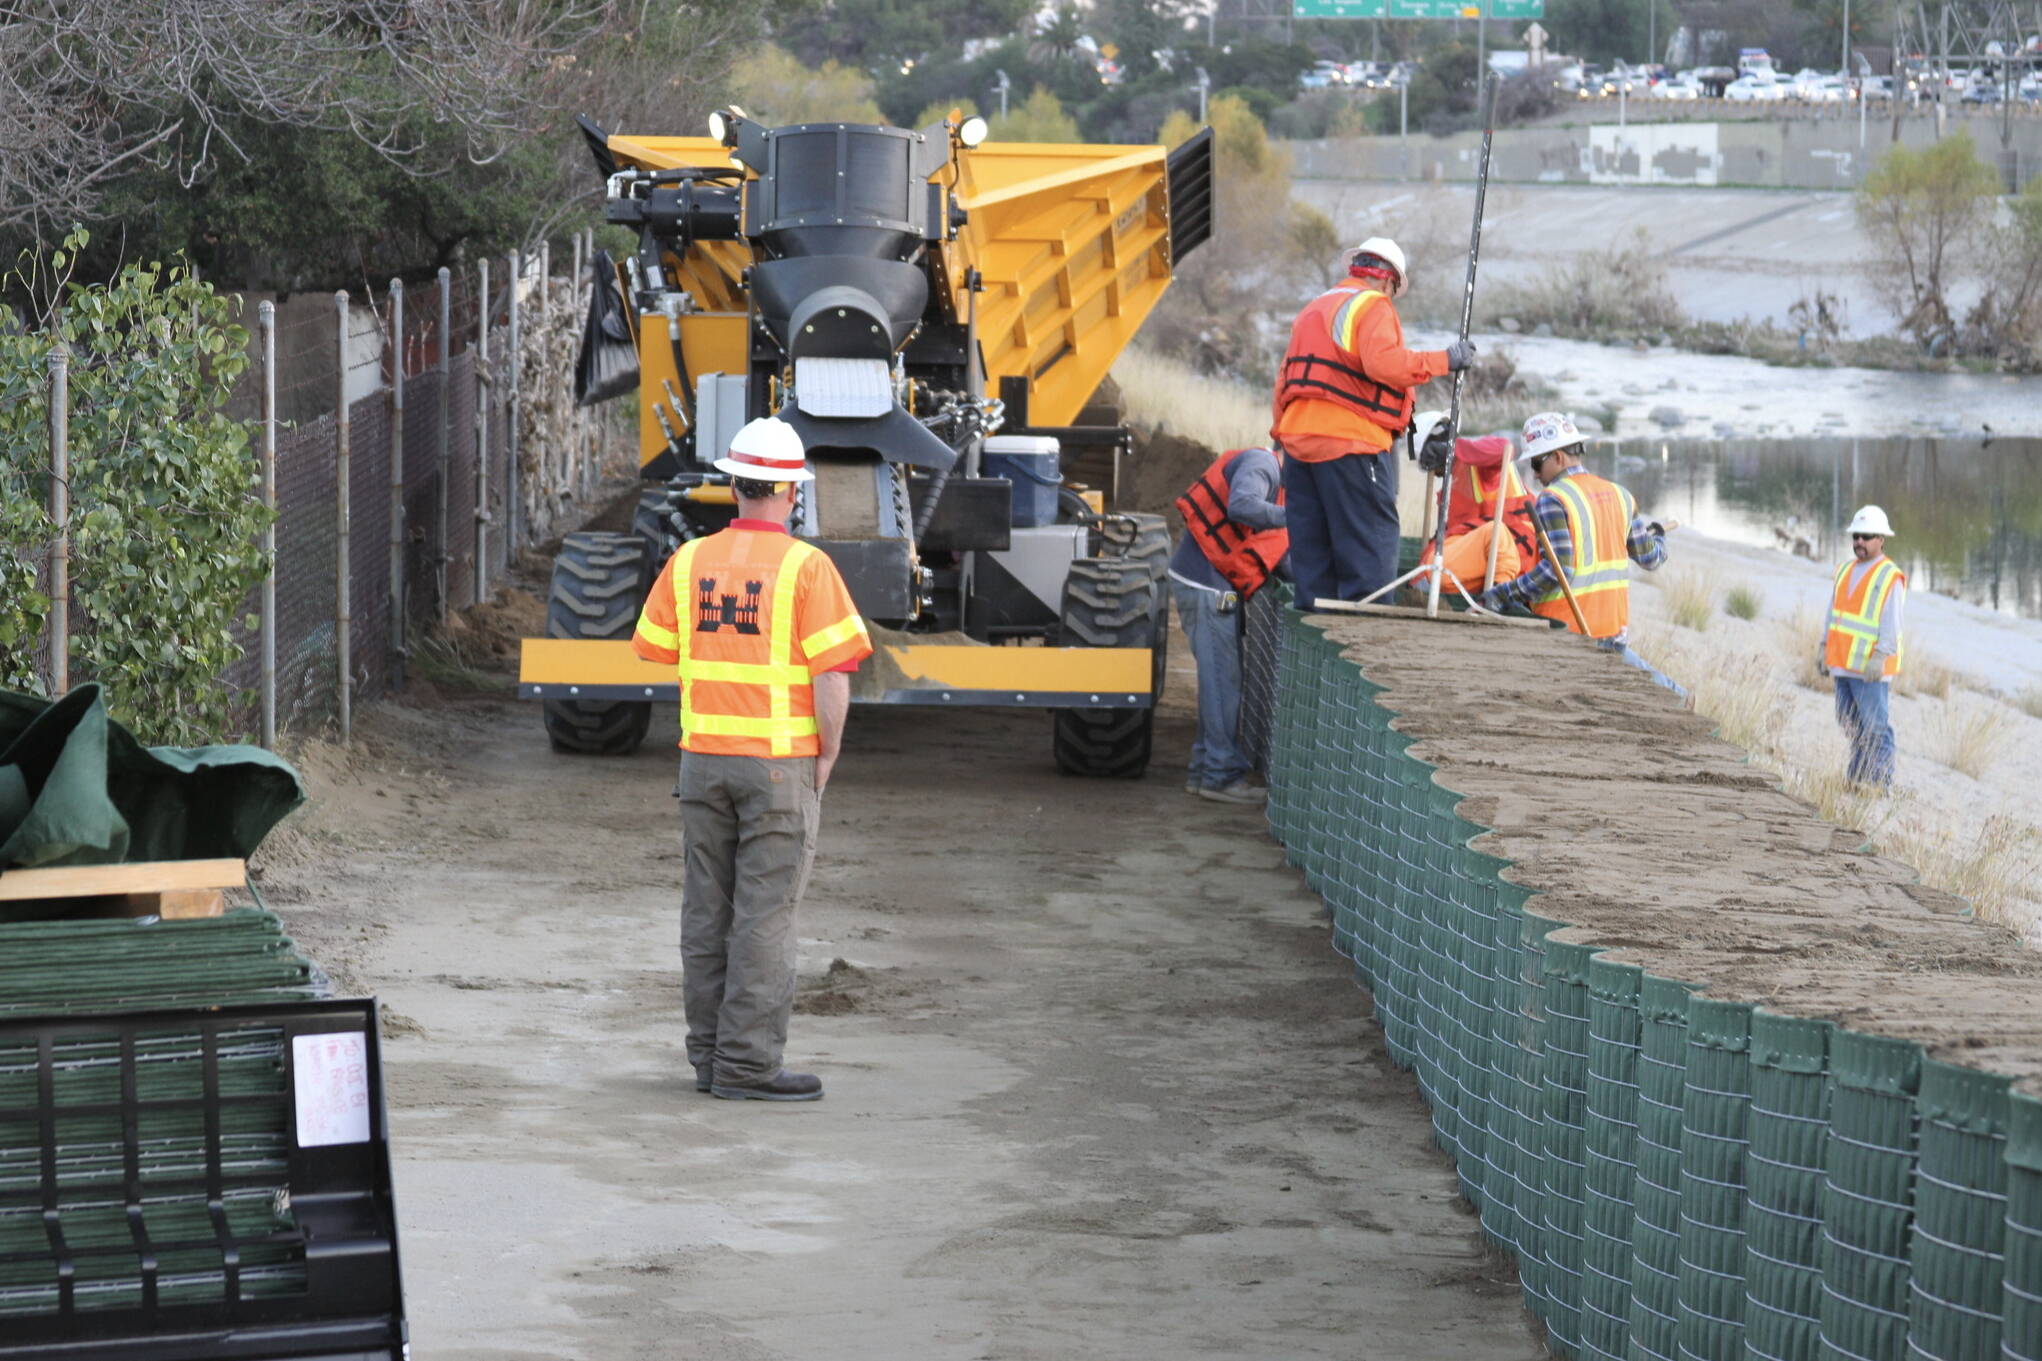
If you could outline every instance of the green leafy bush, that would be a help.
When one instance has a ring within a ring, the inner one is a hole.
[[[26,255],[4,290],[19,296],[56,295],[47,317],[27,318],[0,306],[0,536],[9,550],[0,560],[0,684],[40,690],[33,652],[50,610],[36,579],[52,529],[44,508],[49,484],[47,361],[59,339],[70,352],[71,676],[104,684],[113,713],[147,742],[184,744],[217,740],[227,731],[230,693],[220,677],[242,651],[233,631],[237,611],[264,572],[257,536],[267,521],[246,427],[223,412],[234,380],[246,366],[246,332],[233,320],[239,299],[218,294],[184,265],[130,264],[104,284],[71,284],[65,272],[87,237],[78,230],[45,259]]]

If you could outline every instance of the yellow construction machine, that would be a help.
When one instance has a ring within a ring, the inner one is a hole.
[[[1123,428],[1082,419],[1097,386],[1168,287],[1174,265],[1211,233],[1211,134],[1179,147],[990,143],[983,120],[958,118],[917,131],[852,123],[765,127],[734,108],[712,115],[709,138],[611,134],[582,121],[607,189],[606,220],[637,232],[636,251],[599,271],[576,384],[584,402],[636,392],[643,489],[631,534],[569,534],[553,569],[546,638],[524,640],[520,694],[539,700],[556,750],[627,753],[645,737],[653,703],[678,700],[673,670],[636,659],[627,642],[650,583],[678,544],[726,525],[734,510],[728,479],[709,468],[745,420],[776,413],[800,432],[818,479],[805,487],[791,528],[832,555],[880,647],[853,687],[857,702],[1051,709],[1055,760],[1075,774],[1134,777],[1145,769],[1164,670],[1166,528],[1159,516],[1121,515],[1064,483],[1065,459],[1089,459],[1110,482],[1128,445]]]

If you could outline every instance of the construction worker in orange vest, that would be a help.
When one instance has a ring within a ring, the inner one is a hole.
[[[1449,491],[1444,558],[1450,573],[1471,596],[1492,584],[1512,580],[1531,568],[1539,556],[1532,520],[1532,498],[1515,469],[1512,439],[1502,435],[1468,439],[1451,439],[1453,479]],[[1450,434],[1445,411],[1428,411],[1415,417],[1413,431],[1421,468],[1438,475],[1446,470]],[[1502,537],[1496,549],[1494,581],[1487,580],[1490,546],[1497,522],[1497,495],[1503,496]],[[1421,553],[1421,563],[1431,563],[1434,549],[1428,540]]]
[[[1360,601],[1395,578],[1400,534],[1394,442],[1411,424],[1415,390],[1427,381],[1470,366],[1476,353],[1472,342],[1458,341],[1444,351],[1407,350],[1394,300],[1405,291],[1408,275],[1404,255],[1394,241],[1378,237],[1364,242],[1351,253],[1348,278],[1308,304],[1296,318],[1275,388],[1272,436],[1283,454],[1297,605],[1308,610],[1316,598]]]
[[[837,759],[850,699],[850,674],[874,648],[836,567],[822,551],[787,534],[796,483],[813,480],[800,438],[790,424],[768,416],[743,426],[715,467],[731,476],[739,512],[727,529],[680,546],[654,583],[632,640],[639,657],[677,666],[681,697],[680,797],[685,850],[682,914],[683,998],[697,1089],[725,1099],[816,1100],[823,1094],[818,1077],[784,1070],[782,1058],[795,990],[795,912],[813,861],[821,796]]]
[[[1217,460],[1174,503],[1187,525],[1168,566],[1180,624],[1197,665],[1198,719],[1185,790],[1214,802],[1252,804],[1265,800],[1268,789],[1249,780],[1251,764],[1237,742],[1242,695],[1243,603],[1275,576],[1287,573],[1288,541],[1280,459],[1270,449],[1252,448],[1228,452]]]
[[[1630,563],[1654,571],[1666,561],[1665,534],[1678,523],[1650,521],[1637,514],[1634,497],[1625,488],[1588,472],[1583,465],[1584,441],[1573,420],[1562,413],[1550,412],[1533,415],[1523,427],[1524,460],[1543,487],[1532,510],[1557,562],[1544,556],[1528,571],[1512,581],[1496,583],[1478,601],[1495,612],[1516,604],[1590,638],[1683,697],[1686,691],[1645,662],[1628,645]],[[1560,584],[1563,571],[1574,598],[1571,606]]]
[[[1902,625],[1907,589],[1906,574],[1883,553],[1886,539],[1893,531],[1885,511],[1875,504],[1860,508],[1848,527],[1853,555],[1837,571],[1825,629],[1822,663],[1834,681],[1837,717],[1849,740],[1848,778],[1855,782],[1883,787],[1891,784],[1895,761],[1895,741],[1890,719],[1890,681],[1900,670],[1903,656]]]

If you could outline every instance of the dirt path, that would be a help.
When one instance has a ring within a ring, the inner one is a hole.
[[[1177,780],[1189,727],[1169,718],[1156,771],[1136,785],[1067,781],[1049,768],[1042,717],[861,708],[824,815],[824,848],[802,921],[802,993],[789,1058],[824,1075],[830,1095],[820,1106],[767,1108],[698,1096],[679,1050],[677,923],[678,831],[668,750],[603,761],[552,756],[528,707],[483,701],[370,711],[356,756],[309,752],[318,800],[266,870],[271,897],[344,986],[379,993],[393,1015],[388,1064],[410,1312],[420,1361],[951,1358],[1529,1358],[1539,1357],[1508,1266],[1482,1249],[1408,1077],[1391,1069],[1318,909],[1251,813],[1186,799]]]

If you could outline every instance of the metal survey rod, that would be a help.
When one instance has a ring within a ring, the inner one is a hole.
[[[1484,72],[1480,78],[1485,117],[1472,230],[1458,339],[1465,345],[1471,331],[1483,219],[1492,154],[1497,84],[1493,74]],[[1431,574],[1427,604],[1427,617],[1437,617],[1443,573],[1444,542],[1454,462],[1454,441],[1458,439],[1462,392],[1466,369],[1454,373],[1448,423],[1449,435],[1446,462],[1439,479],[1437,512],[1433,529],[1433,560],[1438,569]]]

